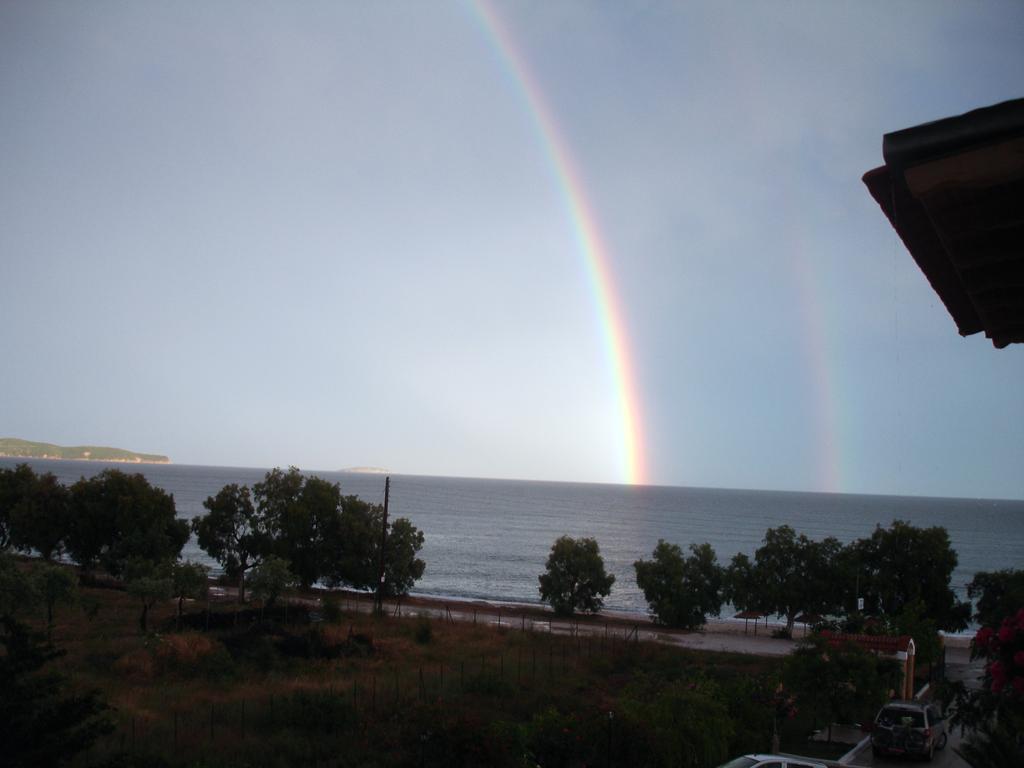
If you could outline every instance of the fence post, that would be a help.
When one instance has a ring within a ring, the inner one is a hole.
[[[475,626],[477,622],[477,609],[474,608],[473,615],[473,625]]]

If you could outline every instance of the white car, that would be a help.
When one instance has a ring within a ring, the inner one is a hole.
[[[718,768],[826,768],[824,764],[799,758],[767,754],[751,754],[734,758]]]

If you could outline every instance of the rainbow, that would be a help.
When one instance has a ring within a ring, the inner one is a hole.
[[[628,338],[621,308],[614,289],[608,254],[595,215],[586,195],[583,182],[542,91],[508,30],[488,0],[471,0],[469,8],[490,42],[502,67],[522,99],[541,146],[565,200],[574,238],[585,266],[605,345],[606,355],[614,383],[618,428],[621,433],[621,468],[624,481],[631,484],[643,484],[646,480],[638,391],[628,348]]]

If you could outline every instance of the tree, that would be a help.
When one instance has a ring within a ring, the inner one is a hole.
[[[801,612],[826,614],[838,609],[841,592],[837,583],[835,565],[843,548],[833,536],[816,543],[802,534],[797,536],[792,528],[786,525],[766,531],[764,543],[755,553],[754,577],[759,584],[757,594],[764,602],[762,608],[787,618],[786,634],[791,635],[796,618]]]
[[[975,621],[984,626],[995,626],[1006,616],[1011,614],[1024,605],[1024,570],[1005,569],[992,572],[977,572],[967,588],[967,595],[976,601]]]
[[[885,701],[889,690],[893,688],[899,677],[899,668],[894,660],[881,658],[849,642],[835,647],[819,635],[805,639],[786,660],[784,667],[784,677],[786,684],[796,695],[798,701],[804,709],[824,718],[829,727],[829,741],[831,741],[831,722],[867,722]]]
[[[958,563],[957,553],[952,549],[947,531],[943,527],[918,528],[904,521],[895,520],[887,530],[878,525],[870,537],[858,540],[854,545],[854,559],[859,568],[860,580],[868,608],[881,615],[897,615],[908,606],[920,601],[924,605],[926,615],[935,621],[940,630],[957,631],[966,628],[971,609],[969,603],[958,601],[950,585],[952,574]]]
[[[327,554],[338,531],[341,496],[340,486],[317,477],[305,478],[297,468],[291,466],[287,472],[276,468],[267,473],[263,481],[254,485],[253,494],[258,512],[273,535],[273,553],[291,562],[292,571],[303,586],[309,586],[324,576],[329,569]]]
[[[197,537],[199,546],[211,557],[221,564],[228,576],[238,580],[238,601],[245,602],[245,572],[258,565],[271,549],[272,535],[265,517],[257,511],[253,504],[248,487],[230,484],[223,487],[215,497],[209,497],[202,503],[209,513],[193,519],[192,528]]]
[[[156,563],[139,558],[133,558],[126,563],[124,572],[126,577],[128,594],[140,600],[142,608],[139,619],[140,630],[144,635],[147,631],[147,623],[148,613],[156,603],[168,600],[173,596],[174,581],[171,575],[171,562]]]
[[[272,606],[281,593],[296,583],[296,578],[290,568],[290,564],[282,558],[272,555],[263,560],[261,564],[255,568],[250,579],[250,588],[254,597],[262,602],[265,609]]]
[[[68,693],[65,679],[42,669],[63,653],[42,642],[40,636],[6,616],[0,620],[0,647],[0,735],[4,764],[10,768],[34,768],[38,766],[56,766],[90,747],[99,736],[113,731],[113,726],[106,715],[107,706],[95,692],[81,693]]]
[[[73,558],[84,567],[90,567],[97,562],[115,577],[123,572],[129,558],[139,558],[154,563],[176,560],[189,536],[188,521],[177,519],[173,496],[154,486],[141,474],[130,475],[114,469],[107,469],[92,478],[79,480],[71,488],[71,523],[67,539],[67,547]]]
[[[54,622],[54,608],[58,602],[73,604],[78,598],[78,580],[74,573],[65,567],[50,563],[45,563],[33,573],[40,593],[47,610],[47,640],[51,639]]]
[[[357,589],[376,589],[379,576],[379,550],[383,517],[383,507],[362,500],[355,496],[346,496],[341,499],[340,512],[336,529],[328,542],[327,555],[329,566],[326,574],[328,583],[334,586],[346,584]]]
[[[667,626],[691,629],[703,626],[708,614],[719,615],[721,609],[723,573],[711,544],[690,545],[691,555],[685,559],[680,546],[659,540],[653,552],[652,561],[639,560],[634,563],[637,584],[643,592],[656,622]]]
[[[16,508],[25,500],[36,480],[36,476],[29,464],[21,463],[13,469],[0,469],[0,551],[6,550],[12,543],[12,526]]]
[[[769,600],[765,594],[764,586],[758,575],[754,564],[746,553],[737,553],[732,559],[724,574],[723,587],[723,599],[741,611],[762,611],[767,607]]]
[[[34,611],[42,600],[38,582],[18,564],[14,557],[4,552],[0,552],[0,620],[13,620],[20,615]]]
[[[596,540],[592,538],[574,539],[568,536],[562,536],[555,541],[546,564],[546,572],[539,576],[539,589],[542,600],[549,603],[558,615],[571,616],[576,610],[591,613],[600,611],[603,605],[603,597],[609,595],[616,576],[606,573]]]
[[[385,546],[384,580],[382,584],[382,595],[386,597],[401,596],[407,594],[414,584],[422,575],[425,569],[425,562],[416,556],[423,546],[424,536],[407,518],[399,518],[390,523]]]
[[[188,561],[186,562],[174,562],[171,567],[172,591],[172,596],[178,599],[177,609],[176,628],[180,628],[184,599],[202,599],[208,594],[209,586],[208,576],[209,568],[199,563]]]
[[[48,560],[61,552],[71,524],[70,494],[67,488],[57,480],[56,476],[49,472],[38,476],[32,475],[30,480],[26,477],[22,487],[22,497],[10,512],[11,544],[22,551],[36,551],[43,559]]]
[[[330,565],[327,571],[327,582],[334,586],[346,584],[357,589],[376,589],[379,580],[381,528],[383,524],[383,506],[366,502],[353,495],[341,498],[341,509],[335,533],[327,539],[326,557]],[[407,594],[425,570],[425,562],[417,556],[424,543],[424,534],[405,518],[397,518],[389,523],[385,547],[384,578],[382,593],[386,598]]]

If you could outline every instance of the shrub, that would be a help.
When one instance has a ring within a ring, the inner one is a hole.
[[[338,596],[334,594],[328,594],[322,600],[322,612],[325,621],[332,624],[340,623],[343,617],[341,606],[341,602]]]
[[[422,616],[417,620],[414,632],[414,638],[417,643],[422,644],[429,644],[433,638],[433,628],[432,623],[429,618]]]

